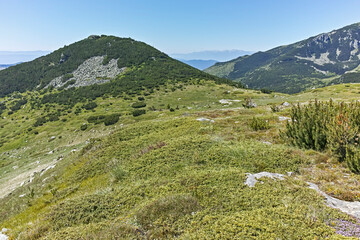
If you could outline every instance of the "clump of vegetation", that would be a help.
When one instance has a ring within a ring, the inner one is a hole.
[[[249,125],[252,129],[256,131],[261,130],[265,130],[270,128],[270,126],[268,120],[263,119],[261,118],[253,117],[249,124]]]
[[[133,111],[132,115],[135,117],[142,115],[146,113],[146,110],[144,109],[137,109]]]
[[[260,93],[271,94],[273,91],[272,90],[264,88],[263,88],[259,90],[262,92]]]
[[[169,231],[163,231],[163,229],[157,229],[161,226],[157,226],[157,222],[164,222],[170,226],[177,220],[181,217],[185,215],[189,215],[201,209],[200,205],[195,197],[188,195],[169,195],[171,196],[164,197],[151,202],[145,206],[136,213],[136,218],[139,223],[144,230],[150,231],[149,235],[153,238],[166,238],[167,236],[171,236],[176,235],[176,231],[173,229]]]
[[[253,101],[251,97],[246,97],[248,98],[245,98],[243,105],[244,108],[253,108],[257,107],[257,104]]]
[[[104,121],[105,126],[113,125],[114,124],[118,122],[119,120],[119,114],[113,114],[105,116]]]
[[[272,111],[273,112],[278,112],[282,109],[281,108],[280,106],[275,104],[271,104],[270,107],[270,108]]]
[[[87,129],[88,125],[86,124],[82,124],[80,128],[81,131],[85,131]]]
[[[131,105],[133,108],[141,108],[146,107],[146,103],[144,102],[136,102]]]
[[[280,133],[282,137],[293,145],[303,148],[317,150],[321,151],[326,149],[330,149],[334,156],[341,162],[346,161],[350,169],[354,172],[359,173],[360,171],[358,150],[359,146],[358,141],[359,137],[360,119],[360,102],[348,103],[335,103],[331,100],[328,102],[322,102],[316,101],[304,106],[298,105],[291,108],[291,121],[288,121],[285,132]]]
[[[113,114],[105,115],[101,115],[91,116],[86,120],[90,123],[98,124],[103,123],[107,126],[110,125],[117,123],[121,114],[117,113]]]
[[[68,73],[64,75],[63,76],[61,79],[63,83],[70,79],[74,77],[74,75],[72,73]]]
[[[95,102],[91,101],[92,102],[89,102],[83,105],[82,108],[86,109],[87,110],[91,110],[97,107],[97,104]]]

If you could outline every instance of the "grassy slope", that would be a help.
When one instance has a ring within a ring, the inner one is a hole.
[[[309,239],[330,237],[340,238],[326,222],[336,219],[350,218],[325,206],[321,197],[307,187],[304,180],[313,180],[325,188],[347,171],[341,166],[334,166],[325,154],[295,149],[282,144],[277,136],[284,123],[278,120],[278,116],[288,114],[286,109],[279,113],[272,113],[267,105],[273,103],[305,101],[315,98],[357,99],[360,84],[334,86],[294,95],[276,94],[268,95],[253,91],[206,83],[200,86],[189,85],[183,90],[172,91],[164,88],[145,98],[148,106],[153,106],[158,110],[136,118],[126,114],[132,111],[130,104],[137,99],[125,100],[116,98],[96,99],[98,106],[95,112],[83,110],[79,115],[69,113],[61,117],[68,120],[47,123],[30,131],[25,131],[33,124],[35,116],[39,116],[44,109],[32,110],[28,106],[0,121],[0,136],[8,139],[0,149],[0,187],[5,188],[7,181],[24,172],[33,172],[39,160],[40,164],[56,163],[56,167],[45,172],[42,176],[36,174],[33,182],[17,189],[11,194],[0,200],[0,226],[10,228],[10,236],[22,239],[69,239],[125,238],[142,239],[146,238],[219,239],[249,238],[264,239],[278,238],[285,239]],[[282,181],[263,180],[264,184],[259,184],[252,189],[244,185],[247,172],[255,173],[265,171],[282,173],[295,172],[295,176]],[[85,131],[80,131],[80,126],[85,123],[88,116],[115,112],[123,113],[119,122],[111,126],[89,124]],[[248,122],[254,115],[270,121],[271,129],[256,132],[249,128]],[[243,100],[250,95],[260,107],[253,109],[245,109],[241,107],[242,102],[234,102],[229,107],[218,103],[220,99]],[[195,121],[199,116],[214,119],[215,123]],[[167,104],[180,109],[173,112],[167,110]],[[263,141],[269,141],[278,144],[266,145]],[[55,140],[49,142],[50,136],[56,136]],[[63,160],[56,161],[62,154]],[[359,177],[351,176],[354,181]]]

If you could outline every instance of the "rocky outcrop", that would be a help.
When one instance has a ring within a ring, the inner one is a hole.
[[[52,80],[46,87],[53,86],[56,88],[63,87],[65,84],[66,88],[85,86],[96,84],[102,84],[108,82],[115,77],[123,72],[124,72],[125,68],[118,68],[117,63],[117,59],[111,59],[107,65],[103,65],[104,56],[97,56],[89,59],[84,62],[74,71],[70,74],[60,76]],[[70,76],[67,80],[67,76]]]

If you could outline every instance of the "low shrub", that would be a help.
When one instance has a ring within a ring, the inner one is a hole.
[[[133,108],[141,108],[146,107],[146,103],[144,102],[136,102],[131,105]]]
[[[87,110],[91,110],[97,107],[97,104],[94,102],[89,102],[85,104],[81,107],[84,108]]]
[[[134,110],[132,114],[134,117],[142,115],[146,113],[146,110],[142,109],[136,109],[138,110]]]
[[[263,119],[254,117],[253,118],[250,122],[249,125],[252,129],[256,131],[261,130],[265,130],[270,128],[268,120]]]
[[[114,124],[118,122],[119,120],[119,115],[117,114],[111,114],[113,115],[109,115],[105,116],[104,121],[105,126],[113,125]]]

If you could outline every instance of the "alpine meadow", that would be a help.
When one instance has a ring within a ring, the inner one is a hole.
[[[33,60],[20,63],[0,63],[0,240],[71,239],[311,239],[360,239],[360,230],[360,22],[326,33],[322,33],[294,43],[252,53],[224,62],[213,59],[186,60],[202,67],[215,64],[202,71],[173,58],[148,43],[131,38],[108,35],[92,35],[59,48]],[[155,29],[143,27],[144,34]],[[151,13],[138,10],[145,16]]]

